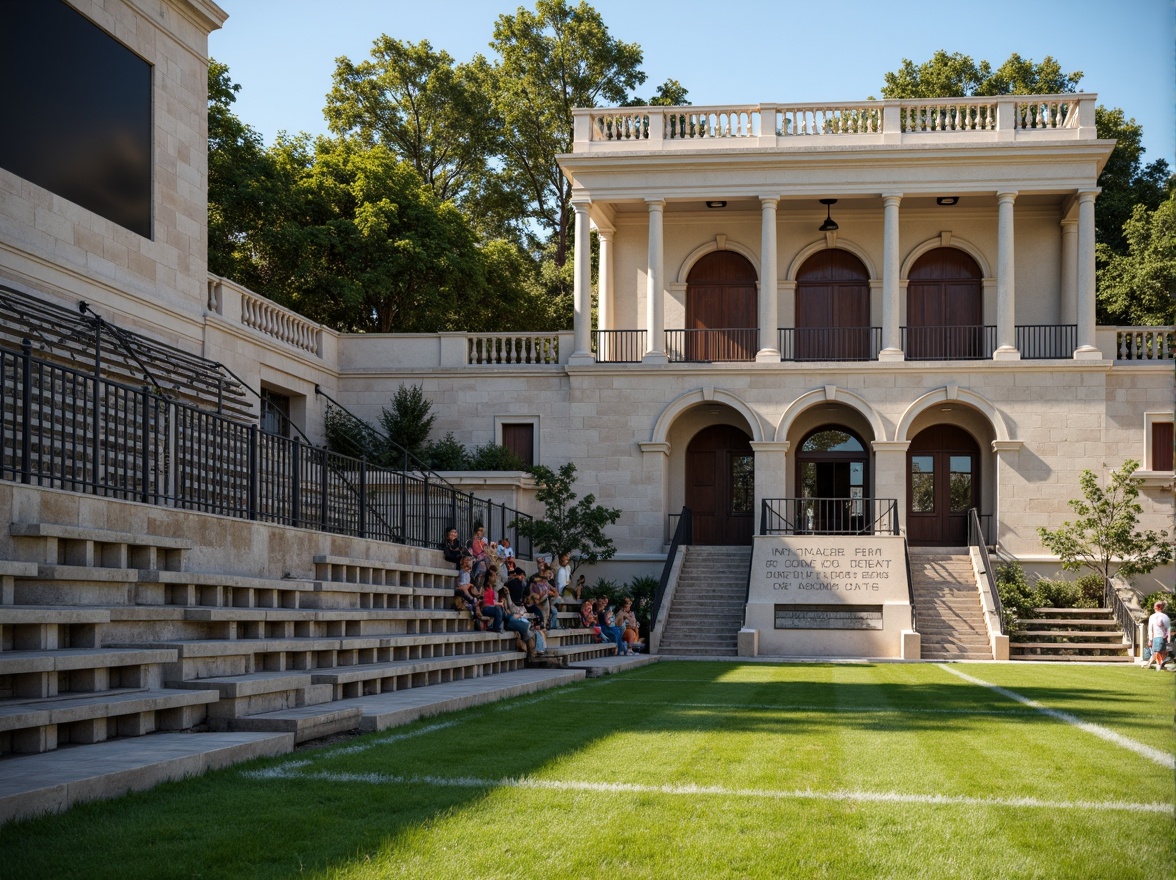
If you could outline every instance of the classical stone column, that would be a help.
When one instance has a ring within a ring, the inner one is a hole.
[[[781,356],[777,346],[778,326],[777,255],[777,198],[761,198],[762,213],[761,236],[761,255],[758,320],[759,324],[759,349],[756,356],[756,362],[779,363]]]
[[[1078,291],[1077,284],[1078,222],[1073,220],[1061,221],[1060,302],[1060,323],[1065,324],[1076,324]]]
[[[907,452],[910,445],[909,441],[890,441],[876,440],[871,443],[874,454],[874,473],[872,493],[875,499],[892,499],[896,501],[897,513],[900,533],[905,534],[906,530],[907,500]]]
[[[1024,444],[1018,440],[996,440],[991,443],[995,461],[995,496],[992,502],[992,534],[988,536],[993,542],[999,542],[1001,538],[1001,525],[1004,500],[1015,498],[1018,494],[1011,486],[1012,482],[1023,486],[1024,478],[1018,471],[1019,454]]]
[[[900,265],[899,207],[902,197],[900,193],[883,193],[884,217],[883,294],[882,300],[883,347],[879,355],[879,361],[904,361],[900,324],[900,286],[899,281]]]
[[[1020,354],[1016,346],[1015,329],[1015,272],[1014,249],[1014,204],[1017,192],[1001,192],[997,194],[998,208],[997,328],[997,348],[994,354],[996,360],[1020,360]]]
[[[614,230],[610,228],[603,228],[598,225],[598,281],[597,326],[598,331],[611,331],[616,329],[613,325],[614,288],[613,281],[613,250]],[[596,348],[596,358],[600,361],[608,361],[612,355],[611,336],[607,333],[598,333]]]
[[[642,363],[666,363],[668,359],[664,351],[664,315],[665,309],[664,296],[664,243],[663,220],[665,201],[661,199],[646,199],[649,214],[648,245],[646,348]]]
[[[589,201],[577,200],[572,202],[575,215],[574,238],[574,307],[573,330],[574,349],[569,359],[568,364],[592,363],[594,359],[591,352],[591,247]]]
[[[755,510],[757,534],[763,499],[788,497],[787,484],[789,441],[752,441],[750,445],[754,454]]]
[[[1095,244],[1095,222],[1094,203],[1099,190],[1078,192],[1079,210],[1077,252],[1077,347],[1073,357],[1080,359],[1102,359],[1102,354],[1096,346],[1096,307]]]

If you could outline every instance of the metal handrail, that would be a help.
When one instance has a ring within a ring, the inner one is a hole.
[[[1131,655],[1135,657],[1137,646],[1137,631],[1142,619],[1137,619],[1128,606],[1124,603],[1111,579],[1104,577],[1104,607],[1109,608],[1114,614],[1129,642]]]
[[[1001,634],[1006,634],[1006,623],[1002,603],[984,533],[981,528],[979,515],[976,508],[970,508],[969,513],[969,546],[973,546],[979,549],[984,567],[987,581],[993,600],[995,612],[998,618]]]
[[[690,508],[683,506],[662,571],[657,589],[651,602],[650,617],[651,630],[656,623],[668,584],[670,575],[678,550],[682,546],[689,546],[692,542],[692,512]]]
[[[823,498],[802,497],[798,498],[771,498],[762,500],[759,535],[781,534],[794,535],[834,535],[843,534],[856,535],[899,534],[897,499],[879,498]]]

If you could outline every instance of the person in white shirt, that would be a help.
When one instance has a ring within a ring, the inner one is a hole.
[[[1151,646],[1153,657],[1157,665],[1157,671],[1162,671],[1167,658],[1168,648],[1168,643],[1171,637],[1171,621],[1168,615],[1164,613],[1165,605],[1164,601],[1157,601],[1154,606],[1155,611],[1149,618],[1147,631]],[[1150,660],[1147,668],[1150,667]]]
[[[498,554],[502,560],[511,559],[515,559],[515,552],[511,546],[509,538],[502,538],[498,546]]]
[[[572,571],[570,563],[570,556],[566,553],[561,553],[558,558],[558,566],[555,573],[555,586],[558,595],[563,596],[566,594],[571,596],[571,577]]]

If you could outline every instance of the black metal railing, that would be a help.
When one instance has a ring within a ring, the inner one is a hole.
[[[840,328],[779,328],[778,333],[778,343],[782,361],[864,361],[877,360],[881,347],[882,329],[878,327],[844,327]]]
[[[1104,607],[1111,609],[1116,619],[1122,628],[1129,643],[1129,653],[1134,657],[1137,651],[1138,633],[1139,626],[1144,620],[1136,618],[1120,596],[1112,580],[1104,577]],[[1146,608],[1143,614],[1146,618]]]
[[[1006,622],[1001,599],[996,581],[996,575],[988,549],[989,541],[982,526],[981,519],[976,509],[972,507],[969,511],[969,529],[968,540],[969,546],[978,548],[980,552],[990,593],[998,620],[1001,634],[1006,634]]]
[[[651,631],[656,624],[661,606],[669,583],[669,579],[673,565],[680,547],[690,545],[692,541],[692,512],[690,508],[683,507],[677,523],[656,591],[652,600],[650,614],[650,621]]]
[[[665,352],[670,362],[725,362],[754,361],[758,348],[759,328],[728,328],[724,329],[686,329],[665,331]]]
[[[437,482],[428,472],[390,470],[293,439],[263,432],[256,426],[159,395],[153,387],[136,388],[34,357],[29,343],[19,352],[0,350],[0,479],[57,489],[425,547],[438,547],[451,526],[467,537],[479,523],[493,536],[510,538],[520,556],[531,556],[530,540],[520,534],[516,523],[529,519],[528,515]]]
[[[1072,358],[1077,345],[1077,325],[1016,325],[1015,330],[1016,345],[1022,359],[1047,359]]]
[[[901,328],[903,349],[907,360],[968,360],[991,359],[996,347],[996,327],[992,325],[967,325],[963,326],[905,326]]]
[[[893,499],[855,498],[802,498],[763,499],[761,507],[760,535],[898,535],[897,501]]]
[[[598,363],[640,363],[647,349],[645,330],[595,330],[593,334],[593,352]]]

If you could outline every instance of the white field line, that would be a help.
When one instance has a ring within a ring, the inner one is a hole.
[[[323,772],[305,773],[291,766],[260,771],[245,771],[241,776],[257,780],[288,779],[381,785],[425,785],[442,787],[487,789],[498,788],[633,794],[659,794],[690,797],[713,796],[734,799],[850,801],[867,803],[1024,808],[1059,810],[1120,811],[1142,813],[1171,813],[1172,805],[1165,803],[1136,803],[1124,801],[1048,801],[1035,798],[983,798],[979,797],[840,790],[826,792],[810,790],[743,789],[720,786],[678,785],[655,785],[565,780],[550,780],[524,776],[489,779],[469,777],[443,777],[428,775],[396,775],[377,773],[337,773]]]
[[[320,757],[329,758],[362,753],[371,749],[443,730],[455,726],[458,722],[454,720],[424,726],[413,731],[386,736],[324,752]]]
[[[1040,713],[1035,711],[1016,709],[994,709],[988,710],[932,708],[909,708],[889,706],[840,706],[762,703],[720,703],[660,701],[610,700],[592,699],[593,704],[607,704],[653,707],[682,708],[768,710],[795,712],[822,712],[876,714],[937,714],[975,716],[1004,716],[1033,717]]]
[[[979,679],[944,664],[938,664],[940,668],[969,682],[989,689],[1006,697],[1036,710],[1041,713],[1078,728],[1095,736],[1136,753],[1157,764],[1169,769],[1176,769],[1176,758],[1172,755],[1127,737],[1103,726],[1088,722],[1068,713],[1054,709],[1008,689]]]

